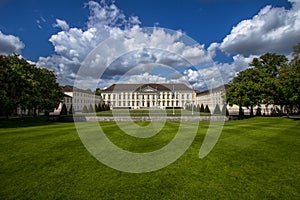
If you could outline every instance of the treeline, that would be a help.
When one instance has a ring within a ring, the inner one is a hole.
[[[205,105],[201,104],[201,107],[198,103],[196,107],[196,105],[187,105],[186,109],[192,111],[192,110],[196,112],[205,113],[211,114],[211,111],[208,105],[207,104],[204,108],[204,106]],[[226,106],[226,105],[225,103],[221,109],[217,103],[216,105],[212,113],[212,114],[219,115],[224,115],[228,116],[229,114],[228,110]]]
[[[286,56],[272,53],[267,53],[258,58],[254,58],[252,62],[249,64],[249,68],[241,72],[229,82],[228,89],[226,94],[229,105],[235,104],[239,106],[239,115],[243,115],[243,111],[242,107],[247,107],[250,111],[250,115],[254,115],[254,108],[257,107],[257,115],[261,114],[261,104],[270,105],[274,105],[273,113],[280,115],[284,112],[289,113],[299,113],[300,109],[300,61],[299,57],[300,53],[300,43],[295,46],[292,60],[289,62]]]
[[[36,115],[38,110],[42,110],[46,113],[54,109],[63,97],[62,89],[56,81],[56,77],[53,72],[43,68],[39,68],[34,65],[29,63],[24,59],[17,55],[12,55],[8,56],[0,55],[0,86],[1,84],[0,93],[0,116],[5,116],[7,117],[12,115],[17,114],[17,109],[21,109],[25,114],[25,110],[28,115]]]
[[[88,106],[84,105],[82,111],[80,112],[85,113],[92,113],[96,112],[109,111],[110,109],[109,105],[104,103],[99,103],[98,105],[96,104],[95,103],[94,108],[91,104]],[[64,104],[63,103],[62,108],[60,112],[60,115],[68,115],[75,114],[75,111],[72,104],[71,105],[69,109],[70,110],[68,110],[66,105]]]

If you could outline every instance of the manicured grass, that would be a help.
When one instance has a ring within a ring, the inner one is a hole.
[[[0,164],[0,199],[299,199],[300,195],[300,161],[300,122],[283,118],[253,118],[251,119],[226,122],[221,137],[212,151],[203,159],[198,158],[199,150],[208,127],[208,122],[201,122],[194,142],[181,158],[172,164],[158,171],[141,174],[134,174],[117,171],[104,165],[91,156],[83,146],[77,134],[73,123],[55,123],[40,119],[36,125],[30,120],[9,122],[0,120]],[[178,126],[177,122],[168,122],[162,131],[157,135],[147,139],[137,139],[128,137],[116,127],[115,123],[101,122],[101,126],[107,131],[108,137],[122,148],[136,152],[146,152],[161,148],[171,140]]]

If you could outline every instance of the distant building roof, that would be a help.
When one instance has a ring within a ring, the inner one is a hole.
[[[91,94],[95,95],[95,93],[90,90],[85,90],[75,87],[68,85],[62,87],[63,92],[75,92],[73,91],[89,94]]]
[[[206,95],[210,93],[211,92],[215,92],[222,91],[224,88],[226,92],[226,89],[227,91],[228,85],[226,84],[224,85],[219,86],[215,88],[214,88],[199,92],[197,92],[197,96]]]
[[[139,91],[149,87],[154,89],[158,91],[172,91],[174,85],[174,90],[177,91],[191,91],[191,87],[190,89],[187,85],[181,83],[167,84],[161,83],[163,84],[148,83],[150,84],[114,84],[107,88],[108,89],[103,90],[103,92],[112,92],[133,91]]]

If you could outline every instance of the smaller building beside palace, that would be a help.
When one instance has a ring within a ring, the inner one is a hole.
[[[68,111],[70,110],[72,104],[72,106],[74,111],[77,112],[82,112],[84,106],[89,107],[91,104],[94,108],[95,103],[97,105],[101,103],[101,96],[99,95],[95,95],[95,93],[89,90],[85,90],[81,89],[71,86],[68,85],[63,87],[63,91],[64,95],[63,99],[59,104],[52,114],[59,114],[62,108],[63,104],[65,104]]]

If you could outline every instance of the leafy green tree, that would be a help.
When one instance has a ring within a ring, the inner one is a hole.
[[[280,69],[278,79],[278,83],[276,83],[280,86],[282,98],[282,104],[284,104],[287,109],[289,113],[293,113],[295,111],[300,111],[300,60],[299,56],[300,52],[300,43],[294,47],[294,49],[293,58],[289,64],[285,66]]]
[[[238,75],[231,80],[228,85],[227,96],[227,100],[230,105],[235,104],[239,106],[239,115],[243,115],[243,106],[250,108],[250,115],[253,116],[253,107],[257,105],[259,106],[263,103],[268,105],[269,104],[273,104],[280,105],[281,111],[285,101],[284,100],[283,87],[278,78],[281,69],[287,65],[287,58],[282,55],[268,53],[258,58],[254,58],[250,64],[250,68],[247,69],[238,73]]]
[[[244,106],[250,108],[250,114],[252,117],[253,113],[253,107],[256,105],[260,104],[261,101],[262,89],[260,82],[260,81],[263,76],[258,69],[250,68],[248,70],[242,71],[235,77],[230,81],[228,85],[227,96],[227,100],[231,106],[232,105],[235,104],[239,106],[239,115],[243,115],[242,108]]]
[[[283,86],[280,82],[279,78],[279,74],[282,68],[285,68],[288,64],[288,60],[284,55],[280,55],[269,53],[265,54],[259,58],[254,58],[250,66],[252,66],[260,72],[261,76],[261,77],[258,83],[261,85],[260,94],[261,92],[260,99],[266,104],[270,104],[279,105],[281,109],[280,108],[280,112],[282,112],[282,109],[285,103]]]
[[[1,98],[0,96],[1,115],[6,115],[7,117],[10,115],[15,114],[18,107],[22,108],[22,110],[29,110],[28,114],[34,114],[35,116],[37,110],[43,110],[49,111],[56,107],[58,103],[62,99],[63,95],[61,88],[56,82],[56,78],[53,72],[46,69],[42,69],[35,66],[27,62],[25,59],[21,58],[17,55],[6,56],[0,55],[0,84],[1,86],[0,90]]]

